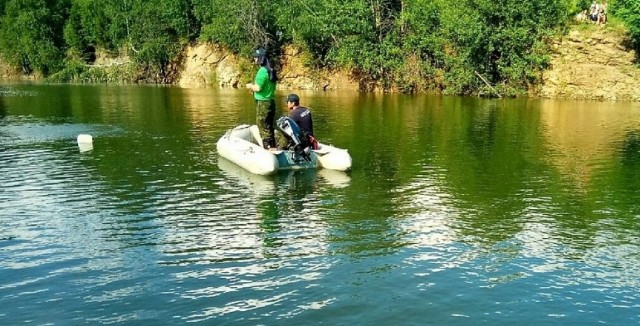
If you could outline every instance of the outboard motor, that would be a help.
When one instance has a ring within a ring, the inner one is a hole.
[[[311,151],[311,145],[305,132],[290,118],[285,115],[277,120],[276,125],[279,131],[286,137],[289,142],[290,146],[289,147],[293,149],[295,157],[292,158],[296,159],[295,156],[300,157],[307,161],[311,161],[310,155]]]

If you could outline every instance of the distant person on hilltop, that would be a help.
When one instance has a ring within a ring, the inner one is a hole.
[[[597,23],[603,25],[606,23],[607,19],[606,13],[607,11],[607,4],[606,0],[603,0],[601,4],[600,5],[598,15]]]
[[[582,23],[587,21],[588,18],[587,11],[586,9],[582,11],[575,16],[575,20],[578,22]]]
[[[593,0],[593,1],[589,9],[589,19],[595,23],[597,23],[598,20],[599,6],[596,0]]]

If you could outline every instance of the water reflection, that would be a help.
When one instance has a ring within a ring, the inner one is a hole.
[[[637,167],[640,163],[640,129],[636,129],[634,130],[628,130],[625,134],[621,143],[620,155],[621,163],[626,166],[633,168]]]
[[[234,180],[239,187],[245,188],[258,197],[261,195],[270,195],[276,193],[277,179],[273,176],[264,176],[251,173],[226,159],[221,157],[217,158],[218,168],[223,172],[226,177]]]
[[[633,197],[640,189],[640,129],[633,129],[626,132],[623,139],[619,143],[619,150],[611,169],[607,174],[602,170],[603,177],[599,178],[599,183],[593,186],[598,190],[598,196],[602,198],[602,203],[608,203],[610,207],[603,211],[625,217],[624,229],[633,229],[630,224],[638,224],[637,216],[640,216],[640,206]]]
[[[340,189],[345,188],[349,186],[351,182],[351,178],[347,172],[333,170],[325,169],[320,169],[317,173],[326,183],[332,187]]]
[[[493,101],[479,107],[475,107],[476,102],[465,99],[453,99],[445,103],[447,110],[433,111],[433,119],[441,124],[446,120],[446,127],[434,127],[434,135],[424,140],[434,153],[422,165],[423,170],[439,172],[439,178],[434,181],[443,194],[438,197],[446,199],[448,210],[456,213],[450,216],[451,220],[448,224],[459,232],[460,237],[493,243],[509,239],[523,229],[519,218],[527,203],[522,201],[522,194],[528,191],[522,187],[528,179],[531,185],[539,184],[541,168],[527,161],[526,156],[513,154],[522,152],[525,148],[529,151],[540,152],[539,136],[530,130],[536,130],[536,120],[527,119],[528,111],[507,112],[511,110],[501,102]]]
[[[204,232],[209,235],[201,239],[203,246],[196,248],[185,243],[184,250],[171,250],[166,264],[195,264],[201,267],[191,270],[187,269],[174,275],[186,290],[178,293],[196,304],[199,308],[179,317],[186,321],[203,321],[211,319],[232,321],[243,313],[260,312],[284,305],[288,306],[296,302],[301,306],[320,307],[307,299],[306,291],[299,291],[303,287],[312,288],[322,280],[331,265],[318,258],[327,254],[326,226],[318,198],[326,191],[315,170],[286,171],[273,176],[260,176],[252,174],[230,162],[217,157],[217,165],[222,176],[215,181],[220,198],[213,199],[215,214],[199,222],[198,233]],[[289,318],[312,308],[288,309]],[[184,237],[172,237],[168,242],[184,242]],[[167,235],[179,235],[174,230]],[[185,260],[189,255],[193,259]],[[190,238],[198,235],[194,233]]]
[[[637,236],[640,212],[636,194],[640,191],[640,109],[637,105],[519,100],[481,100],[469,98],[367,94],[305,93],[302,98],[313,108],[321,139],[349,149],[355,166],[349,173],[326,170],[291,171],[268,177],[256,176],[217,156],[214,141],[239,120],[251,121],[254,113],[247,92],[193,89],[47,86],[38,88],[37,96],[0,97],[0,109],[4,109],[0,139],[0,238],[1,256],[0,316],[10,324],[19,324],[28,313],[34,323],[66,323],[70,320],[109,323],[121,321],[155,324],[171,319],[180,322],[284,324],[336,323],[336,316],[348,316],[360,324],[380,320],[387,311],[395,311],[399,323],[459,323],[463,315],[473,321],[494,321],[497,325],[541,315],[540,323],[588,324],[594,315],[613,324],[637,321],[639,244]],[[95,149],[81,156],[74,141],[80,131],[94,135]],[[77,307],[71,312],[61,312],[57,301]],[[579,305],[584,312],[557,317]]]
[[[227,178],[228,186],[235,188],[235,192],[248,193],[252,196],[245,196],[243,204],[249,206],[255,206],[255,211],[258,213],[259,225],[262,235],[262,243],[256,243],[256,248],[262,248],[265,257],[275,257],[267,248],[280,247],[282,243],[278,236],[281,229],[280,225],[281,213],[277,203],[274,199],[278,189],[279,181],[278,176],[264,176],[252,174],[231,162],[223,158],[218,158],[218,167],[223,171]]]
[[[4,119],[5,118],[7,114],[6,110],[6,106],[4,102],[4,95],[1,94],[2,90],[1,88],[0,90],[0,120]]]
[[[597,171],[598,167],[610,160],[617,149],[616,144],[620,144],[620,140],[624,138],[625,130],[637,129],[640,123],[637,119],[638,109],[626,103],[609,104],[586,102],[541,100],[540,105],[540,113],[544,127],[544,133],[553,155],[549,155],[550,162],[556,166],[563,175],[571,180],[577,191],[584,192],[589,186],[590,180]],[[621,108],[612,113],[612,106]]]
[[[252,174],[232,163],[222,158],[218,158],[218,166],[226,176],[225,186],[235,189],[232,191],[245,194],[244,204],[250,207],[254,206],[262,233],[263,242],[259,245],[264,249],[265,257],[281,256],[283,253],[297,255],[319,254],[326,250],[327,244],[323,242],[326,231],[325,222],[322,217],[321,202],[317,199],[328,189],[320,186],[318,170],[313,169],[294,171],[282,171],[272,176],[260,176]],[[290,252],[292,248],[297,248],[294,252]]]

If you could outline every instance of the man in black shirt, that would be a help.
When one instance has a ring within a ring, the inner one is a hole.
[[[296,136],[304,149],[308,146],[312,149],[318,149],[320,146],[313,133],[313,127],[312,114],[308,108],[300,106],[300,100],[297,94],[289,94],[287,97],[287,107],[289,111],[288,118],[296,124],[301,133]],[[283,137],[279,137],[278,143],[281,144],[281,148],[286,149],[292,148],[296,142],[292,140],[290,136],[284,136],[288,132],[281,129],[282,133],[278,133]],[[278,125],[283,118],[279,119],[277,123]]]
[[[289,110],[289,116],[302,130],[306,131],[309,135],[314,136],[313,131],[313,125],[311,112],[308,108],[300,106],[300,100],[298,95],[294,94],[289,94],[287,97],[287,107]]]

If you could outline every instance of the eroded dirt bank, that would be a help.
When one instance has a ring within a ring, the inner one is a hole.
[[[542,74],[542,82],[529,92],[532,97],[600,100],[609,101],[640,101],[640,67],[635,63],[636,54],[629,48],[625,33],[606,27],[576,25],[568,34],[555,41],[552,45],[554,51],[549,69]],[[250,80],[252,68],[249,60],[230,53],[222,48],[211,44],[197,44],[186,47],[179,61],[172,65],[170,82],[183,87],[241,87]],[[363,89],[362,82],[348,72],[338,71],[314,70],[305,65],[307,55],[295,47],[291,46],[286,48],[280,59],[281,67],[279,89],[332,90],[344,90],[357,91]],[[32,75],[24,76],[20,70],[4,65],[0,57],[0,79],[23,79],[40,80],[41,77]],[[131,61],[125,57],[110,57],[100,52],[94,66],[99,67],[118,65]],[[364,89],[375,89],[375,87],[364,87]]]
[[[251,74],[247,73],[252,68],[247,60],[228,53],[222,48],[208,44],[197,44],[186,48],[183,62],[176,83],[183,87],[204,87],[217,85],[221,87],[244,87],[245,83],[250,82]],[[331,90],[359,90],[359,84],[348,73],[312,70],[304,65],[305,55],[298,49],[294,47],[287,47],[280,59],[282,68],[279,74],[279,88],[286,89]]]
[[[628,48],[628,41],[623,33],[611,30],[605,27],[594,26],[582,27],[578,26],[553,44],[554,52],[550,69],[543,73],[543,82],[534,94],[546,98],[589,99],[611,101],[640,101],[640,69],[635,63],[635,52]]]

